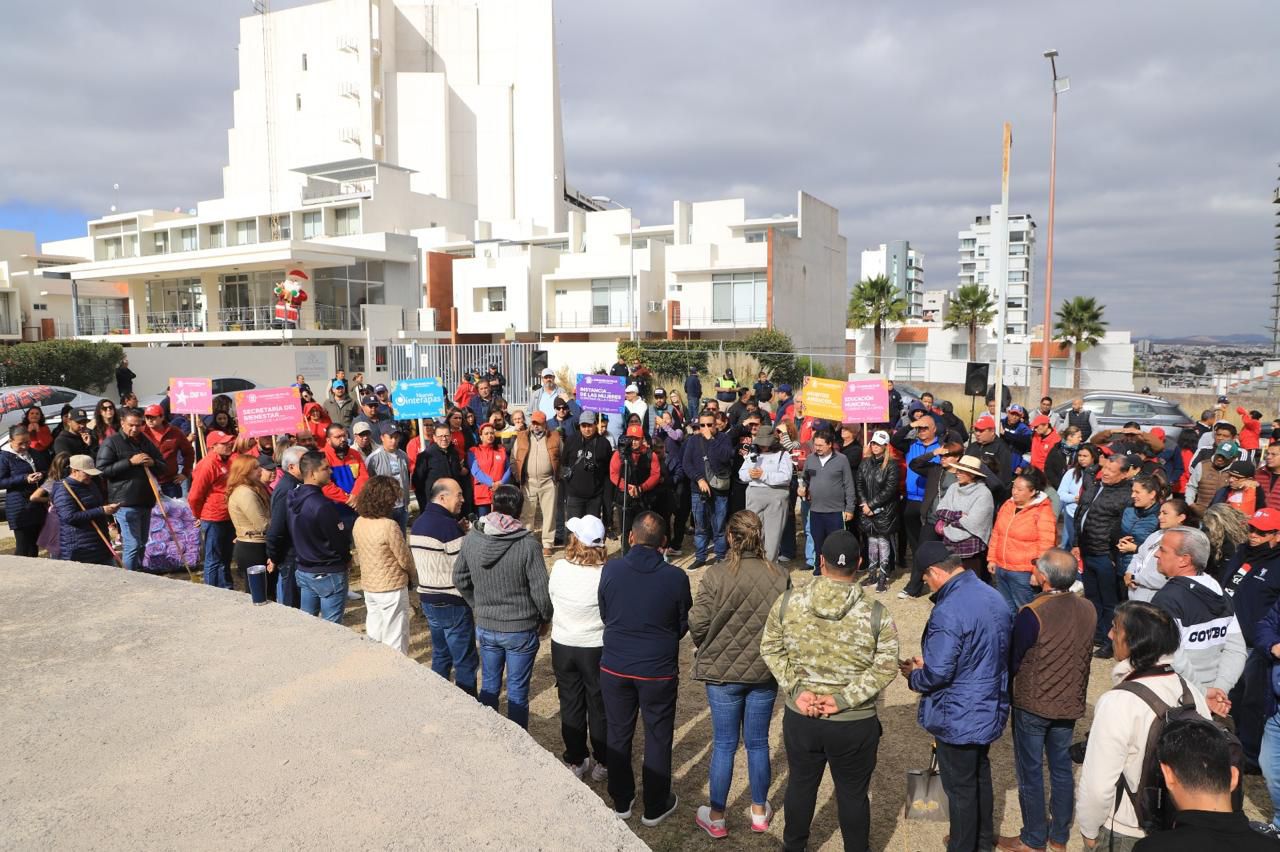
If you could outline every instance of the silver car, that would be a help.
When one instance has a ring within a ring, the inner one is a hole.
[[[1158,397],[1146,394],[1106,391],[1086,393],[1082,395],[1084,408],[1094,413],[1100,430],[1119,429],[1126,423],[1137,422],[1145,431],[1157,425],[1165,430],[1167,442],[1175,444],[1182,430],[1194,427],[1194,421],[1174,402]],[[1068,402],[1053,409],[1063,420],[1073,406]]]
[[[39,405],[44,414],[48,425],[51,429],[58,424],[61,411],[64,405],[69,404],[77,408],[83,408],[91,413],[103,396],[59,386],[44,385],[0,386],[0,431],[6,445],[9,427],[23,422],[27,410],[33,405]]]

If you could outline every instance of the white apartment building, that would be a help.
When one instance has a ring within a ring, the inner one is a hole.
[[[930,290],[923,293],[922,306],[922,321],[927,322],[944,322],[950,305],[951,292],[947,290]]]
[[[921,319],[924,308],[924,254],[910,246],[909,241],[898,240],[882,244],[878,248],[862,250],[860,280],[878,276],[885,276],[893,283],[908,305],[908,318]]]
[[[1007,308],[1005,333],[1011,337],[1026,339],[1029,335],[1032,304],[1032,275],[1036,225],[1029,214],[1013,214],[1008,217],[1008,263]],[[996,289],[997,282],[990,280],[990,254],[992,243],[992,219],[997,215],[998,207],[992,206],[990,214],[976,217],[972,227],[958,233],[960,245],[959,272],[959,286],[978,284],[988,289]]]
[[[459,334],[493,336],[511,329],[523,338],[530,333],[562,340],[603,340],[629,336],[633,329],[639,337],[737,337],[757,329],[777,327],[789,333],[798,351],[839,352],[843,346],[846,241],[838,232],[838,211],[811,196],[798,192],[796,214],[768,219],[748,218],[744,199],[674,203],[671,224],[643,226],[636,223],[629,210],[569,213],[567,231],[525,241],[493,241],[444,247],[447,252],[472,255],[452,262],[452,290]]]

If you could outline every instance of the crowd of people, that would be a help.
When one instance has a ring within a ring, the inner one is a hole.
[[[1269,826],[1248,826],[1239,808],[1239,773],[1260,770],[1280,807],[1280,716],[1273,670],[1280,652],[1280,444],[1259,445],[1260,412],[1239,410],[1245,428],[1228,423],[1226,398],[1174,439],[1135,423],[1104,431],[1080,399],[1061,412],[1045,397],[1034,411],[994,401],[969,425],[930,393],[908,401],[890,384],[888,419],[879,425],[830,422],[806,414],[803,395],[761,372],[751,384],[688,373],[681,389],[660,387],[642,363],[619,361],[609,372],[627,379],[619,412],[585,410],[549,369],[524,406],[510,405],[498,366],[466,376],[440,419],[398,420],[387,387],[337,373],[319,396],[298,376],[306,428],[295,435],[242,437],[228,396],[198,419],[172,414],[168,398],[139,410],[131,390],[119,406],[104,398],[92,412],[67,407],[52,429],[36,405],[9,432],[0,477],[17,552],[143,570],[157,512],[175,539],[174,523],[198,525],[203,583],[231,590],[265,570],[269,600],[341,623],[349,598],[364,598],[367,635],[407,654],[414,595],[430,630],[431,669],[496,711],[504,691],[510,721],[527,728],[534,658],[547,639],[559,697],[564,762],[579,778],[605,782],[618,817],[656,826],[679,808],[670,783],[683,636],[697,648],[692,677],[704,683],[713,728],[707,801],[694,812],[695,825],[715,839],[729,834],[728,795],[739,741],[745,746],[752,832],[768,831],[772,817],[769,731],[780,691],[787,764],[785,848],[806,848],[820,779],[830,768],[845,849],[867,849],[870,826],[868,795],[880,737],[877,698],[898,675],[920,696],[919,723],[932,737],[950,818],[948,849],[1064,849],[1074,823],[1089,848],[1171,850],[1197,829],[1249,846]],[[1023,828],[1016,836],[995,834],[989,749],[1011,719]],[[917,656],[903,658],[887,592],[901,573],[900,599],[930,595],[933,605]],[[1071,753],[1094,658],[1115,660],[1114,687],[1099,701],[1083,755]],[[645,725],[641,799],[631,765],[637,718]],[[361,595],[348,588],[352,564],[359,566]],[[1070,765],[1074,756],[1084,761],[1077,790]],[[691,530],[693,559],[678,568]]]

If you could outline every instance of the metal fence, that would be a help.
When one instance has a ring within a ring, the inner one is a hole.
[[[529,400],[532,388],[538,380],[531,370],[531,358],[540,345],[531,343],[471,344],[406,344],[392,343],[389,349],[388,368],[393,381],[414,378],[440,377],[449,397],[458,385],[464,373],[486,373],[490,364],[497,364],[506,381],[504,397],[511,405],[525,405]]]

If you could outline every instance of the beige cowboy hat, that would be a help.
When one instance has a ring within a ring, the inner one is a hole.
[[[982,469],[980,460],[974,456],[966,455],[956,461],[944,463],[944,466],[956,471],[965,472],[981,478],[986,478],[986,473]]]

